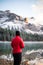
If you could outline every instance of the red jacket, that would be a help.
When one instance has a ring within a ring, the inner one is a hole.
[[[13,49],[13,53],[18,53],[22,52],[22,48],[24,48],[24,43],[20,36],[16,36],[16,37],[12,39],[11,45]]]

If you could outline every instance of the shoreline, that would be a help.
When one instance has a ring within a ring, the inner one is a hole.
[[[22,62],[20,65],[43,65],[43,61],[42,63],[39,59],[37,62],[33,62],[32,60],[32,62],[27,60],[27,61]],[[8,60],[10,61],[4,59],[0,59],[0,65],[13,65],[13,61],[12,61]]]

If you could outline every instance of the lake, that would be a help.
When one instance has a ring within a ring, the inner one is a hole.
[[[40,42],[34,41],[36,42],[28,41],[24,41],[25,47],[23,50],[23,52],[26,52],[28,50],[34,50],[43,49],[43,41],[38,41]],[[11,42],[5,41],[0,41],[0,54],[7,54],[11,53]]]

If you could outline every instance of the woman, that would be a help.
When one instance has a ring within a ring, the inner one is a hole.
[[[16,36],[12,39],[11,44],[11,45],[13,49],[12,51],[14,59],[14,65],[20,65],[22,57],[22,50],[24,47],[24,43],[21,37],[20,36],[20,32],[18,31],[16,31]]]

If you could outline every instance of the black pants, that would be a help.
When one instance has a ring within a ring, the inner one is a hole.
[[[22,53],[15,53],[17,54],[13,54],[14,60],[14,65],[20,65],[22,56]]]

